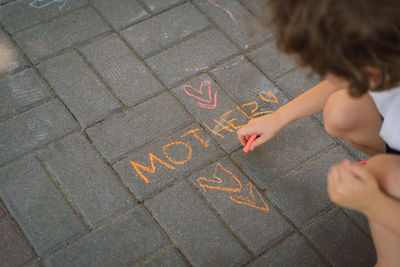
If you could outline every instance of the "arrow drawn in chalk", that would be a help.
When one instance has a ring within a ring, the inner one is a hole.
[[[29,6],[40,9],[50,5],[54,3],[59,3],[62,4],[58,6],[59,10],[60,10],[65,6],[68,1],[69,0],[33,0],[33,1],[29,3]]]
[[[212,95],[211,85],[210,81],[203,81],[201,84],[199,89],[194,88],[190,85],[185,85],[183,88],[186,94],[190,96],[195,98],[200,101],[196,103],[197,106],[208,109],[215,109],[217,105],[217,91],[215,91]],[[203,87],[206,83],[208,90],[208,92],[203,92]],[[205,95],[205,97],[202,96]]]

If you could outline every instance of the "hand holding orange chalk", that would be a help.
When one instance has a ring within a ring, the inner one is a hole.
[[[258,136],[257,134],[252,134],[254,135],[251,135],[249,139],[247,141],[246,145],[244,147],[243,151],[247,153],[250,151],[251,144],[253,143]]]

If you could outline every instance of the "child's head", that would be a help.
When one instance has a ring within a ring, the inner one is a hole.
[[[368,90],[384,90],[400,85],[400,0],[269,0],[269,8],[272,13],[272,24],[275,30],[278,48],[286,53],[294,55],[301,65],[310,67],[323,76],[331,75],[339,77],[349,82],[349,93],[354,96],[360,96]]]

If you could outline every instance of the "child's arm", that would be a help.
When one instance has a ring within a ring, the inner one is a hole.
[[[400,201],[396,199],[390,197],[384,193],[380,193],[372,204],[372,205],[365,213],[366,216],[372,220],[377,222],[383,225],[390,230],[400,235]]]
[[[252,144],[250,150],[252,150],[256,147],[264,143],[270,139],[284,127],[294,121],[322,111],[330,95],[341,89],[327,81],[324,81],[320,83],[294,99],[280,108],[274,113],[250,120],[248,124],[238,130],[237,134],[240,141],[245,145],[247,140],[251,135],[256,134],[259,136]]]

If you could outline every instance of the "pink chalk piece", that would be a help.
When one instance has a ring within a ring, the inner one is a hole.
[[[252,134],[254,135],[251,135],[246,144],[244,147],[243,151],[247,153],[250,151],[250,147],[251,145],[255,140],[258,136],[257,134]]]

